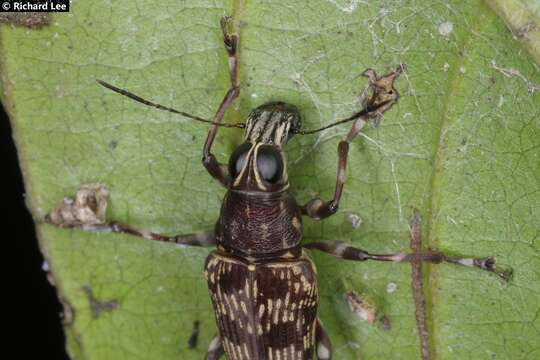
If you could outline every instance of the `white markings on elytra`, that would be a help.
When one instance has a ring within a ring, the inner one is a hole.
[[[208,352],[213,352],[217,350],[221,345],[221,342],[219,337],[215,337],[210,343],[209,347],[208,348]]]

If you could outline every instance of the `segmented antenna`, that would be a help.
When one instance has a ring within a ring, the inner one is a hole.
[[[98,79],[97,82],[101,85],[108,89],[113,91],[119,94],[127,97],[135,101],[143,104],[149,106],[183,116],[193,120],[209,124],[230,128],[245,128],[245,123],[236,123],[232,124],[224,123],[220,123],[216,122],[206,119],[172,108],[159,104],[153,102],[145,99],[126,90],[117,87],[104,81]]]

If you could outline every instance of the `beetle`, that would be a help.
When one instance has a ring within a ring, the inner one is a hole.
[[[318,221],[337,213],[344,183],[349,145],[369,121],[378,127],[383,115],[400,99],[394,83],[404,69],[402,65],[380,78],[373,69],[368,69],[362,74],[368,78],[370,94],[363,99],[361,110],[346,118],[315,130],[302,130],[299,110],[293,105],[283,102],[268,102],[254,109],[243,123],[228,124],[223,122],[224,114],[241,92],[238,74],[239,58],[238,53],[239,35],[231,30],[231,19],[225,16],[221,21],[224,45],[228,55],[230,86],[212,121],[155,103],[103,81],[97,80],[104,87],[141,103],[211,125],[204,145],[202,162],[207,171],[227,189],[214,233],[167,236],[121,223],[105,221],[103,200],[107,193],[99,186],[87,186],[79,191],[76,202],[64,201],[45,218],[49,223],[59,226],[125,233],[153,240],[196,246],[217,246],[208,256],[204,268],[219,333],[210,344],[205,359],[210,360],[217,359],[226,354],[230,360],[253,359],[257,360],[312,359],[314,355],[320,360],[332,359],[332,349],[330,339],[317,315],[319,296],[315,266],[305,249],[320,250],[341,259],[360,261],[372,260],[402,262],[422,261],[436,263],[446,262],[480,268],[504,277],[504,273],[497,270],[493,258],[464,258],[450,257],[436,251],[421,253],[372,254],[339,241],[314,242],[302,245],[303,232],[302,217],[307,216]],[[352,128],[338,146],[338,168],[334,197],[326,202],[317,198],[299,206],[290,191],[284,147],[294,136],[311,134],[352,121]],[[220,127],[244,128],[244,142],[234,150],[227,165],[221,164],[211,152],[213,143]]]

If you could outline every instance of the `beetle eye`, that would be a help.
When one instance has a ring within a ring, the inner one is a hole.
[[[264,145],[259,147],[257,154],[257,168],[258,172],[263,179],[271,183],[275,183],[282,177],[283,169],[283,162],[282,157],[279,151],[273,146]]]
[[[229,162],[229,170],[230,174],[234,179],[239,174],[243,167],[247,154],[251,148],[251,143],[246,142],[237,147],[231,156]]]

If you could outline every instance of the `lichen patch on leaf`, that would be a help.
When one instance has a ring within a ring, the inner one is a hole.
[[[74,198],[66,197],[58,203],[54,209],[46,216],[46,221],[60,227],[75,227],[87,225],[99,225],[104,223],[107,209],[108,191],[104,184],[95,183],[93,184],[85,184],[80,187]]]

